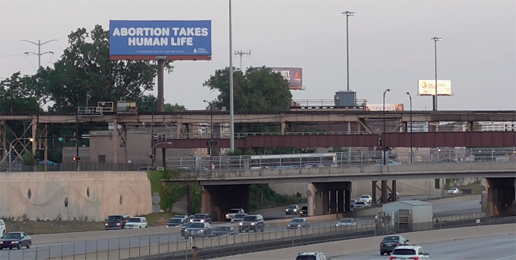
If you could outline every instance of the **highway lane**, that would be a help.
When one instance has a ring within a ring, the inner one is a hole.
[[[441,242],[437,243],[419,244],[424,250],[430,254],[430,259],[454,259],[458,260],[462,259],[466,260],[475,259],[503,260],[516,259],[516,235],[505,235],[503,236],[498,236],[470,239]],[[389,259],[389,256],[381,256],[378,250],[356,254],[344,255],[331,257],[332,260],[350,260],[384,260]],[[410,234],[405,237],[410,240],[410,243],[417,243],[417,241],[411,241]]]
[[[136,255],[140,255],[140,248],[150,245],[164,244],[186,241],[180,234],[180,228],[168,229],[164,227],[155,227],[153,228],[138,230],[122,230],[87,232],[89,234],[74,242],[66,242],[66,234],[63,234],[63,243],[48,244],[44,243],[40,244],[34,244],[32,249],[0,251],[0,259],[23,259],[33,259],[47,256],[55,257],[61,255],[71,255],[79,253],[101,251],[117,249],[134,248],[130,250]],[[440,212],[453,211],[453,209],[468,210],[481,207],[477,200],[471,201],[444,203],[434,206],[434,212]],[[271,233],[286,232],[286,228],[288,221],[294,216],[284,217],[284,219],[273,221],[266,221],[266,228],[265,233]],[[370,227],[374,225],[374,216],[380,208],[365,209],[364,212],[369,212],[370,216],[362,217],[357,217],[357,229]],[[312,229],[321,229],[325,227],[334,227],[336,220],[325,220],[310,220]],[[210,239],[196,239],[194,243],[198,243],[202,246],[211,244]],[[184,243],[179,244],[175,243],[176,248],[163,247],[163,251],[178,250],[181,245],[185,247]],[[221,222],[212,224],[213,228],[222,225],[226,225],[231,224],[226,222]],[[245,241],[245,233],[236,239]],[[107,234],[112,238],[114,234],[119,237],[108,239]],[[132,237],[128,237],[129,232],[132,232]]]

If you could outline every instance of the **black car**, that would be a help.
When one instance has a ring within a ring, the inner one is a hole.
[[[125,227],[125,225],[130,218],[129,215],[110,215],[105,221],[105,230],[118,229],[124,229]]]
[[[294,205],[289,205],[286,210],[285,214],[288,215],[299,215],[301,210],[300,209],[298,205],[292,204]]]
[[[392,202],[394,201],[393,199],[392,192],[390,193],[388,193],[388,202]],[[396,197],[395,201],[399,201],[400,199],[399,193],[397,191],[396,193]]]
[[[4,236],[0,241],[0,251],[4,248],[14,249],[13,248],[21,249],[21,247],[25,247],[29,249],[32,243],[31,238],[30,236],[23,232],[10,232]]]
[[[194,222],[209,223],[211,224],[211,218],[209,214],[203,213],[199,213],[194,215],[193,219],[190,220],[190,222]]]
[[[394,235],[392,236],[388,236],[384,238],[380,244],[380,254],[383,255],[386,253],[390,254],[396,247],[401,245],[405,245],[410,241],[399,235]]]
[[[166,225],[164,225],[168,228],[171,227],[184,226],[186,222],[186,219],[180,218],[170,218],[166,223]]]
[[[264,233],[264,220],[262,216],[258,214],[259,215],[246,215],[239,224],[239,233],[241,233],[244,231],[248,232],[252,230],[252,231],[256,232],[259,230]]]
[[[304,216],[304,217],[308,216],[308,208],[307,206],[303,206],[300,211],[300,216]]]

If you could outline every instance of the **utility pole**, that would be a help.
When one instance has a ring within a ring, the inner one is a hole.
[[[251,51],[250,50],[247,52],[243,52],[245,51],[238,50],[237,52],[236,50],[234,55],[239,55],[240,57],[240,69],[242,72],[242,56],[245,55],[249,55],[249,56],[251,55]]]
[[[31,43],[38,46],[38,53],[32,52],[24,52],[25,55],[33,54],[38,56],[38,71],[41,66],[41,56],[45,54],[54,54],[54,52],[50,51],[45,52],[41,53],[41,46],[45,44],[53,41],[57,41],[57,39],[53,39],[42,43],[41,42],[40,40],[38,40],[38,43],[26,40],[20,40],[22,41]]]

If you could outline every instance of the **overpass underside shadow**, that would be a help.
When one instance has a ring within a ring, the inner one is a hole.
[[[225,220],[225,215],[233,208],[241,208],[245,210],[245,212],[249,212],[249,184],[242,184],[240,185],[209,185],[203,186],[202,195],[202,201],[201,212],[210,214],[213,221],[220,221]]]
[[[486,178],[484,182],[484,186],[486,187],[486,193],[482,196],[485,196],[483,201],[487,202],[484,209],[486,211],[486,215],[490,216],[507,215],[516,215],[516,178]]]
[[[352,187],[351,182],[316,182],[312,183],[307,183],[306,193],[307,191],[307,200],[308,216],[342,213],[347,212],[351,210],[351,195]]]

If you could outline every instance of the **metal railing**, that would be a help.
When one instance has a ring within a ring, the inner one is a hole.
[[[516,223],[516,217],[486,217],[481,213],[451,217],[445,220],[441,219],[438,221],[401,225],[381,226],[374,222],[373,217],[356,218],[357,225],[347,226],[337,226],[335,221],[316,222],[309,228],[290,230],[286,229],[286,223],[267,226],[265,232],[251,232],[228,236],[186,239],[179,234],[162,234],[128,237],[121,237],[113,239],[102,239],[72,242],[49,245],[34,245],[29,249],[0,251],[0,259],[138,259],[160,259],[164,257],[168,259],[208,259],[245,253],[342,240],[376,236],[402,232],[415,232],[429,230]]]
[[[214,170],[218,171],[231,170],[265,169],[284,168],[332,167],[354,167],[380,165],[383,163],[383,156],[381,151],[363,151],[359,152],[337,152],[333,163],[328,164],[328,156],[323,156],[307,158],[302,157],[310,154],[294,154],[294,156],[299,155],[299,157],[279,158],[272,160],[268,160],[252,159],[251,155],[235,156],[190,157],[170,157],[166,158],[167,165],[168,169],[193,170],[198,170],[205,171]],[[516,161],[516,148],[490,148],[468,149],[454,149],[443,148],[439,149],[417,150],[411,155],[410,151],[390,151],[387,162],[389,165],[398,164],[433,164],[435,163],[444,164],[478,162],[503,162]]]

